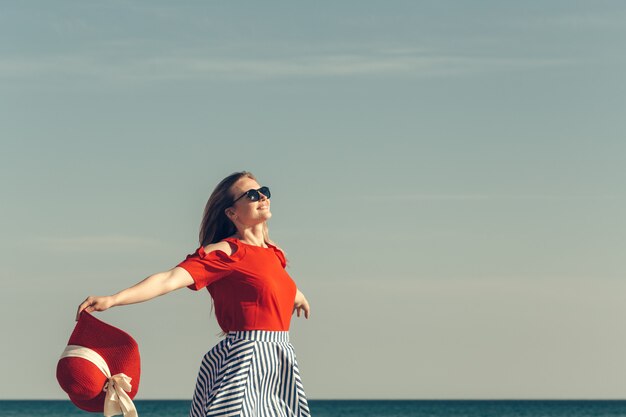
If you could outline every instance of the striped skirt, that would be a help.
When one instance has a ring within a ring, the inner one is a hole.
[[[289,342],[289,331],[249,330],[247,331],[232,331],[222,340],[207,352],[201,363],[189,416],[194,417],[223,416],[258,417],[309,417],[310,412],[300,376],[293,346]]]

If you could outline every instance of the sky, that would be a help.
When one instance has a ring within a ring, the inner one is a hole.
[[[56,364],[73,328],[76,308],[89,295],[110,295],[177,264],[198,247],[198,230],[205,203],[218,181],[235,171],[248,170],[272,190],[271,238],[287,252],[289,273],[312,306],[310,319],[292,317],[290,332],[307,396],[311,399],[625,399],[626,388],[625,330],[626,166],[626,4],[621,1],[434,1],[204,2],[62,0],[58,1],[5,1],[0,7],[0,190],[1,194],[0,371],[0,399],[66,399],[55,378]],[[191,399],[202,355],[220,340],[208,293],[182,289],[147,302],[113,308],[96,316],[129,332],[139,342],[143,375],[137,399]]]

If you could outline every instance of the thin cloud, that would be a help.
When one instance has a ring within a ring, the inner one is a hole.
[[[612,26],[622,28],[626,17],[626,11],[623,7],[610,11],[588,11],[585,13],[564,13],[551,15],[547,14],[543,14],[531,17],[521,18],[512,22],[518,27],[549,28],[560,28],[558,29],[570,28],[578,30],[593,28],[600,28],[605,29]]]
[[[393,195],[375,195],[370,194],[366,195],[359,195],[358,197],[364,200],[371,201],[427,201],[431,200],[438,201],[444,201],[448,200],[453,201],[490,200],[602,200],[617,199],[623,196],[615,195],[567,195],[545,194],[520,194],[514,195],[478,194],[415,194]]]
[[[154,239],[134,236],[114,235],[73,236],[54,237],[44,236],[35,238],[33,242],[38,246],[38,250],[43,250],[69,252],[88,252],[111,251],[122,251],[130,249],[144,248],[147,247],[154,248],[159,246],[163,243]]]
[[[211,56],[208,51],[187,51],[183,55],[175,52],[168,56],[151,56],[137,57],[127,51],[120,57],[114,53],[95,56],[86,54],[4,58],[0,60],[0,77],[16,79],[46,76],[75,77],[84,77],[92,79],[118,81],[153,81],[228,78],[261,78],[371,76],[399,75],[412,76],[451,76],[492,71],[524,70],[566,64],[563,60],[553,59],[478,57],[427,53],[413,48],[394,47],[375,51],[339,52],[304,55],[291,54],[283,57],[249,58]]]

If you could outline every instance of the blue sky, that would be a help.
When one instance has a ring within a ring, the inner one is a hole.
[[[572,2],[558,1],[222,2],[61,1],[4,3],[0,17],[0,108],[2,211],[0,245],[5,256],[0,295],[0,323],[8,341],[0,346],[3,371],[36,375],[32,380],[0,382],[1,398],[65,398],[54,378],[55,364],[71,332],[76,306],[89,294],[112,294],[152,274],[171,268],[197,247],[197,232],[205,202],[217,182],[234,171],[249,170],[272,189],[271,237],[288,253],[291,275],[312,304],[311,320],[293,318],[291,331],[307,393],[312,398],[623,398],[626,338],[619,330],[624,312],[626,225],[624,220],[626,72],[623,46],[626,33],[626,8],[621,1]],[[98,316],[129,331],[139,342],[143,360],[142,386],[138,398],[190,398],[200,358],[219,339],[207,294],[184,290],[141,304],[115,308]],[[179,382],[170,391],[163,381],[164,374]]]

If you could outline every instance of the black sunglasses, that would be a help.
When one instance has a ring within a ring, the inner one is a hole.
[[[263,186],[257,190],[253,189],[247,191],[239,197],[233,201],[233,204],[243,197],[246,196],[251,201],[258,201],[261,199],[261,195],[259,194],[263,194],[268,200],[271,196],[269,188],[267,186]]]

